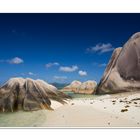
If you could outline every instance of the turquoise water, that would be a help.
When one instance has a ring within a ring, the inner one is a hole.
[[[40,110],[38,111],[34,111],[30,112],[22,111],[13,112],[12,114],[12,112],[6,113],[0,113],[0,127],[34,127],[39,126],[44,123],[44,122],[47,118],[48,111],[46,110]]]
[[[75,99],[86,98],[94,99],[99,95],[94,95],[80,94],[76,94],[72,92],[65,92],[65,94],[67,94],[71,96],[71,97]]]

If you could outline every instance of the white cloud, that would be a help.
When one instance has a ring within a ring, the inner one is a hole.
[[[58,81],[64,81],[68,78],[65,76],[54,76],[53,78]]]
[[[45,65],[47,69],[48,68],[49,68],[53,66],[57,66],[61,65],[57,62],[52,62],[54,63],[49,63]]]
[[[16,57],[11,59],[5,60],[0,60],[1,63],[5,63],[14,64],[19,64],[24,63],[23,59],[19,58],[20,57]]]
[[[61,71],[66,72],[73,72],[77,70],[78,70],[78,66],[74,65],[70,67],[66,66],[62,66],[58,69]]]
[[[36,76],[37,75],[31,72],[29,72],[28,75],[32,76]]]
[[[80,76],[87,76],[87,72],[85,71],[80,70],[78,73]]]
[[[94,52],[98,52],[100,54],[112,51],[115,49],[112,45],[113,44],[108,43],[106,44],[102,43],[104,44],[97,44],[96,46],[89,48],[87,48],[87,52],[93,53]]]
[[[11,60],[7,60],[8,63],[13,64],[20,64],[24,62],[21,58],[17,57],[13,58]]]
[[[29,76],[27,75],[31,76],[35,76],[38,75],[32,72],[27,72],[29,73],[21,73],[22,76]]]

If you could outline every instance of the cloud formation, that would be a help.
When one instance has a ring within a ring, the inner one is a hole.
[[[45,65],[47,69],[48,68],[49,68],[53,66],[57,66],[61,65],[57,62],[52,62],[54,63],[49,63]]]
[[[13,58],[12,59],[7,61],[8,62],[11,64],[20,64],[24,62],[21,58],[17,57]]]
[[[58,69],[61,71],[66,72],[73,72],[77,70],[78,70],[78,66],[74,65],[70,67],[66,66],[62,66]]]
[[[115,49],[112,45],[113,44],[107,43],[108,44],[103,43],[101,44],[97,44],[97,45],[93,47],[87,48],[87,52],[91,53],[98,52],[100,54],[101,54],[112,51]]]
[[[1,63],[5,63],[14,64],[19,64],[24,63],[23,59],[22,59],[18,57],[14,57],[14,58],[6,60],[0,60]]]
[[[78,73],[80,76],[87,76],[87,72],[85,71],[80,70]]]
[[[29,76],[27,75],[31,76],[35,76],[38,75],[32,72],[27,72],[29,73],[21,73],[22,76]]]
[[[31,72],[29,72],[28,75],[32,76],[36,76],[37,75]]]

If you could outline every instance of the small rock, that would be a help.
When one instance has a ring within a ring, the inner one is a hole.
[[[110,122],[108,122],[108,125],[110,125]]]
[[[140,98],[136,98],[134,99],[130,100],[133,101],[140,100]]]
[[[106,109],[106,107],[103,108]]]
[[[124,107],[127,108],[131,106],[127,105]]]
[[[137,104],[137,102],[134,102],[134,104]]]
[[[71,105],[74,105],[74,103],[71,103]]]
[[[129,110],[127,109],[122,109],[121,112],[125,112]]]
[[[119,102],[123,102],[121,99]]]
[[[129,104],[132,102],[128,101],[125,103]]]
[[[33,127],[37,127],[37,125],[33,125]]]
[[[93,104],[93,102],[90,102],[90,104]]]
[[[112,102],[116,102],[116,100],[112,100]]]

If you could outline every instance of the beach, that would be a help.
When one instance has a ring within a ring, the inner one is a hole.
[[[126,103],[125,100],[129,101],[136,98],[140,97],[138,93],[126,95],[128,94],[126,93],[122,94],[112,95],[105,95],[98,97],[94,99],[83,99],[85,98],[79,99],[75,99],[71,101],[69,101],[67,105],[60,107],[59,107],[53,112],[48,114],[48,120],[50,121],[45,121],[47,122],[43,124],[43,126],[54,127],[139,127],[140,125],[140,101],[133,102],[129,103]],[[128,109],[128,111],[124,112],[120,112],[124,109]],[[120,102],[123,101],[125,101],[124,102]]]
[[[137,98],[140,98],[140,97],[139,93],[135,92],[136,93],[127,93],[108,95],[104,95],[98,96],[94,98],[77,98],[67,101],[67,104],[63,105],[55,101],[52,101],[52,106],[54,109],[54,111],[43,110],[28,112],[20,111],[12,113],[1,113],[0,116],[0,127],[41,127],[54,128],[64,127],[68,128],[75,127],[87,127],[91,128],[96,127],[139,127],[140,125],[140,100]],[[135,99],[134,101],[132,100]]]

